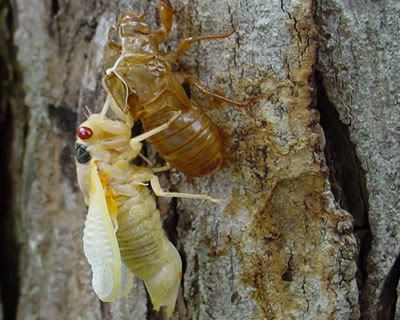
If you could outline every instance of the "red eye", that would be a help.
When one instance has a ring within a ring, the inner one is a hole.
[[[77,130],[77,134],[79,138],[83,140],[91,138],[91,137],[93,134],[93,132],[91,128],[87,127],[79,127]]]

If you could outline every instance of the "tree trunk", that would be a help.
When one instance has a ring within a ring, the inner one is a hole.
[[[192,89],[192,97],[225,133],[226,167],[212,176],[190,180],[175,170],[161,176],[164,187],[183,192],[207,193],[224,200],[222,205],[190,200],[157,198],[166,231],[179,250],[183,261],[183,278],[173,319],[393,319],[400,316],[400,310],[396,311],[397,287],[400,275],[399,242],[400,139],[399,22],[400,8],[396,0],[370,2],[335,0],[250,1],[230,0],[173,0],[176,19],[168,48],[175,48],[179,40],[191,35],[234,31],[228,39],[198,43],[183,59],[184,68],[214,90],[236,99],[262,97],[247,108],[228,106],[210,108],[216,104]],[[137,279],[130,296],[111,303],[101,303],[92,291],[90,268],[83,254],[82,238],[86,209],[76,181],[74,159],[75,128],[84,118],[84,106],[97,111],[104,100],[101,64],[108,30],[125,9],[145,10],[155,26],[155,3],[149,1],[7,0],[0,4],[0,68],[1,174],[1,298],[4,319],[159,319],[166,316],[154,312],[142,282]],[[146,145],[149,156],[157,159],[151,145]]]

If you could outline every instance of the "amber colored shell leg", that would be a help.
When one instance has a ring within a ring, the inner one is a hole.
[[[213,198],[207,195],[195,194],[182,193],[172,192],[167,192],[163,191],[160,185],[159,180],[157,176],[153,176],[150,181],[151,187],[154,192],[157,196],[168,197],[190,198],[195,199],[201,199],[218,203],[222,202],[221,201],[221,200]]]
[[[164,42],[168,39],[173,23],[173,9],[169,1],[167,0],[161,0],[159,1],[158,10],[160,21],[160,27],[155,33],[156,38],[156,42],[159,44]]]
[[[228,37],[234,33],[232,32],[226,32],[228,33],[210,35],[206,35],[194,36],[183,39],[179,45],[178,48],[175,53],[173,53],[176,59],[177,62],[183,54],[189,49],[190,49],[193,44],[200,41],[205,40],[222,39]]]
[[[204,84],[203,84],[196,78],[193,76],[184,74],[182,75],[185,81],[193,85],[194,86],[204,94],[205,94],[214,98],[221,101],[227,102],[227,103],[242,107],[248,106],[249,104],[253,102],[253,100],[241,101],[234,100],[223,96],[213,92],[206,88]]]

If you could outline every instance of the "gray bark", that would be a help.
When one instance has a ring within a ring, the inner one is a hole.
[[[396,287],[400,274],[400,261],[395,262],[400,252],[399,237],[400,239],[399,204],[400,177],[398,169],[400,162],[400,127],[399,64],[400,54],[399,50],[400,32],[399,18],[400,8],[398,1],[359,2],[335,1],[323,1],[317,8],[317,23],[319,24],[322,38],[318,65],[329,100],[339,113],[341,121],[349,127],[350,139],[355,145],[360,168],[359,174],[364,176],[361,182],[361,206],[352,206],[352,213],[355,217],[355,231],[361,241],[362,252],[359,261],[364,266],[360,296],[361,309],[365,319],[393,319],[396,303]],[[396,317],[400,317],[400,313],[396,312]]]
[[[184,67],[212,89],[238,99],[261,95],[261,100],[246,108],[225,107],[209,108],[213,103],[192,89],[192,95],[225,133],[227,148],[226,166],[214,175],[189,181],[175,169],[162,177],[164,187],[183,192],[207,193],[224,200],[223,206],[198,201],[157,199],[166,231],[181,253],[184,264],[182,285],[173,319],[360,319],[392,319],[395,315],[400,262],[395,263],[399,250],[399,82],[399,4],[392,0],[363,3],[356,1],[250,1],[174,0],[176,20],[169,44],[173,49],[182,38],[195,34],[208,34],[235,30],[229,39],[197,44],[184,59]],[[1,5],[1,59],[8,68],[1,71],[1,91],[2,150],[6,151],[2,188],[3,206],[1,242],[11,246],[1,246],[1,254],[10,262],[2,272],[1,283],[4,319],[156,319],[163,316],[153,312],[143,284],[136,280],[132,294],[109,304],[100,302],[92,292],[90,270],[82,250],[82,232],[86,209],[76,181],[73,155],[76,125],[84,119],[84,106],[97,111],[105,97],[101,84],[101,62],[108,29],[122,11],[147,9],[154,25],[154,3],[145,1],[16,0]],[[157,158],[149,144],[149,156]]]

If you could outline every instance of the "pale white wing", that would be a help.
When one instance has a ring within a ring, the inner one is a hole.
[[[124,263],[122,263],[121,274],[122,274],[121,279],[121,296],[125,296],[124,297],[128,296],[128,295],[132,289],[133,285],[134,276],[133,274]]]
[[[84,253],[91,267],[93,274],[92,282],[93,288],[100,300],[107,302],[111,301],[119,295],[121,288],[121,270],[122,266],[120,252],[116,236],[116,226],[113,225],[108,209],[106,199],[105,192],[101,183],[96,164],[91,162],[89,202],[89,207],[84,229],[83,243],[84,245]]]

